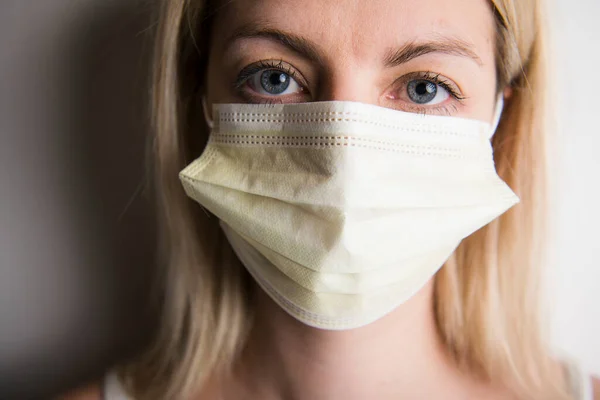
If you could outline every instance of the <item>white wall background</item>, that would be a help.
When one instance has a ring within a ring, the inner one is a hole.
[[[553,167],[554,177],[554,246],[549,264],[552,275],[551,301],[553,305],[553,338],[557,347],[578,360],[593,373],[600,376],[600,161],[600,84],[598,79],[600,70],[600,0],[551,0],[550,8],[551,32],[555,48],[554,61],[556,85],[557,129]]]

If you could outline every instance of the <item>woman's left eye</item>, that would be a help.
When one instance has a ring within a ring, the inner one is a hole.
[[[422,79],[416,79],[408,82],[406,88],[406,94],[409,100],[420,105],[433,105],[441,103],[450,97],[450,93],[442,86],[430,80]]]
[[[250,88],[260,95],[267,96],[278,96],[298,93],[304,91],[298,83],[291,75],[283,71],[276,69],[266,69],[254,73],[246,80]]]

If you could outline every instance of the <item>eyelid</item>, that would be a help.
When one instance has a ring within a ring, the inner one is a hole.
[[[261,60],[248,65],[240,71],[233,85],[236,93],[247,101],[259,104],[268,104],[288,102],[305,102],[311,100],[307,98],[310,94],[305,80],[301,73],[290,64],[281,60]],[[271,95],[263,95],[256,92],[256,90],[248,87],[248,81],[254,77],[259,73],[270,70],[281,71],[289,75],[295,82],[301,90],[293,94]]]
[[[426,104],[418,104],[407,100],[399,101],[395,98],[391,101],[395,103],[394,107],[402,110],[408,112],[420,114],[430,114],[451,116],[460,110],[459,108],[467,97],[463,95],[461,90],[455,82],[439,73],[428,71],[416,71],[404,75],[398,78],[392,83],[390,92],[395,93],[406,91],[409,82],[415,80],[425,80],[433,82],[448,92],[449,97],[442,103],[438,103],[430,105]],[[402,95],[393,97],[405,97],[403,93]]]
[[[299,71],[290,64],[283,61],[282,59],[276,60],[270,59],[272,60],[261,60],[246,66],[239,73],[234,83],[234,87],[237,91],[243,86],[248,79],[256,73],[266,70],[279,70],[287,74],[299,84],[303,89],[307,90],[307,84],[306,80]]]
[[[404,85],[408,84],[411,80],[415,80],[419,79],[431,81],[445,89],[452,97],[458,100],[464,100],[466,97],[462,93],[461,89],[455,82],[439,73],[428,71],[418,71],[416,72],[408,73],[397,79],[393,84],[394,87],[396,87],[400,81]]]

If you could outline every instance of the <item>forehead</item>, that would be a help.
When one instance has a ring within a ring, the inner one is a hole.
[[[217,35],[217,40],[226,38],[229,33],[244,26],[258,25],[290,32],[304,37],[321,45],[333,58],[340,57],[368,60],[376,53],[380,53],[385,49],[398,46],[409,41],[432,39],[442,36],[453,37],[473,45],[484,63],[490,62],[493,57],[494,20],[490,5],[487,0],[234,0],[221,7],[213,33]]]

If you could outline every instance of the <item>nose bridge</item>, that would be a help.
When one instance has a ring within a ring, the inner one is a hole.
[[[324,77],[323,82],[320,86],[316,101],[352,101],[371,104],[378,104],[380,96],[377,87],[374,74],[366,68],[356,64],[339,65]]]

